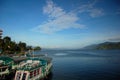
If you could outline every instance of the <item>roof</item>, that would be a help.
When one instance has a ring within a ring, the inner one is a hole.
[[[2,60],[6,63],[4,64],[9,64],[9,63],[14,61],[16,63],[20,62],[27,59],[27,57],[10,57],[6,56],[2,56],[1,55],[0,60]]]
[[[39,60],[35,59],[29,59],[25,61],[24,61],[21,63],[19,68],[17,69],[20,70],[24,70],[31,71],[35,69],[39,68],[46,65],[48,63],[44,60],[41,60],[37,59]]]
[[[52,60],[52,58],[44,55],[45,54],[40,54],[38,55],[30,55],[31,58],[35,57],[33,58],[37,59],[41,59],[47,61],[49,64]]]
[[[14,61],[15,62],[20,62],[27,59],[27,57],[11,57]]]
[[[51,57],[44,56],[42,57],[38,57],[41,59],[47,61],[47,63],[49,63],[53,60],[52,59]]]
[[[1,60],[5,61],[4,62],[4,64],[9,64],[14,60],[9,57],[5,56],[1,56],[0,59]]]
[[[43,56],[45,57],[40,56],[42,57],[33,57],[35,58],[31,57],[30,57],[22,63],[20,68],[17,69],[20,70],[24,70],[31,71],[40,67],[44,66],[49,63],[51,62],[52,58],[47,57]]]

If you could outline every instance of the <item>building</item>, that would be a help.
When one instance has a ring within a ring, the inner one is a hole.
[[[0,40],[2,38],[2,34],[3,32],[0,28]]]

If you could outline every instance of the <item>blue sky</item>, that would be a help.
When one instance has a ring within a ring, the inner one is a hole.
[[[21,41],[25,42],[29,45],[37,46],[41,46],[43,48],[81,48],[88,45],[93,44],[95,44],[107,41],[120,41],[120,1],[118,0],[0,0],[0,27],[3,31],[3,37],[5,36],[9,36],[13,39],[12,40],[17,42]]]

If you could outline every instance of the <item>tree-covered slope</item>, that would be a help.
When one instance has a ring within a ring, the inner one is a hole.
[[[97,50],[102,49],[106,50],[109,49],[120,49],[120,42],[105,42],[103,43],[91,45],[84,47],[84,49],[99,49]]]
[[[99,44],[96,46],[96,49],[120,49],[120,42],[107,42]]]

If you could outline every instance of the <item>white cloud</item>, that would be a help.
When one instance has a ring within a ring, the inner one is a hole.
[[[82,28],[86,26],[78,23],[77,22],[79,19],[77,15],[77,14],[70,12],[66,12],[60,7],[56,5],[50,0],[48,0],[47,3],[48,4],[43,7],[43,13],[47,15],[48,17],[48,21],[47,21],[35,28],[33,29],[40,32],[50,34],[48,33],[53,33],[67,29],[72,28]]]
[[[98,17],[104,15],[104,13],[102,9],[96,8],[93,6],[95,5],[97,1],[96,0],[91,3],[85,4],[80,6],[79,9],[79,13],[88,13],[91,17],[95,18],[93,17]]]
[[[77,28],[82,29],[80,28],[85,28],[85,25],[78,23],[79,19],[80,18],[76,15],[84,13],[88,13],[88,15],[92,17],[92,18],[97,17],[104,15],[103,10],[98,8],[96,8],[94,7],[96,3],[96,0],[91,3],[86,4],[82,5],[81,6],[76,8],[78,10],[74,12],[74,10],[72,10],[69,12],[67,12],[62,8],[58,6],[54,3],[52,2],[54,1],[48,0],[47,3],[43,8],[43,14],[47,16],[48,16],[48,20],[34,28],[33,30],[36,31],[44,33],[49,34],[64,30],[73,28]]]
[[[43,7],[43,13],[48,14],[49,17],[52,18],[56,18],[61,16],[65,14],[66,14],[64,10],[63,12],[63,9],[57,6],[51,1],[49,1],[51,0],[47,1],[47,5]]]

